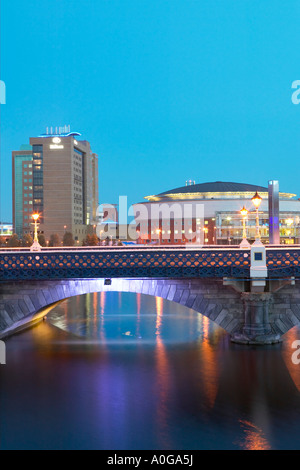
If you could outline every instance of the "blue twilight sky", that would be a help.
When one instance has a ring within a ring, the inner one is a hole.
[[[1,0],[1,79],[5,81],[7,89],[7,104],[1,106],[1,218],[11,221],[11,151],[16,150],[32,136],[45,132],[46,126],[61,126],[68,124],[92,143],[92,148],[99,156],[100,202],[118,202],[118,195],[128,195],[130,203],[141,201],[143,196],[182,186],[189,177],[199,182],[223,180],[265,185],[269,179],[279,179],[281,190],[300,194],[300,106],[291,104],[292,82],[300,78],[300,1],[263,0]]]

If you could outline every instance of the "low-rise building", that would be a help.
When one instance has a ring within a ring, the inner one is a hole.
[[[255,240],[255,209],[251,200],[257,191],[263,200],[259,209],[260,229],[263,243],[269,243],[268,188],[249,184],[226,182],[219,182],[191,184],[155,195],[145,197],[147,202],[135,205],[136,220],[140,243],[145,244],[153,243],[167,245],[180,245],[189,243],[198,244],[218,245],[239,244],[243,236],[243,223],[240,211],[244,206],[248,211],[246,223],[247,237],[250,242]],[[292,193],[280,192],[279,196],[280,200],[280,229],[281,243],[290,244],[300,243],[300,200]]]

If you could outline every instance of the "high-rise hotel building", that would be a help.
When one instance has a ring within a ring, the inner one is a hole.
[[[61,240],[65,232],[71,232],[78,243],[82,241],[88,233],[91,233],[96,222],[96,213],[98,205],[98,156],[91,151],[90,142],[78,140],[80,134],[70,132],[65,128],[36,137],[30,138],[30,149],[12,152],[13,168],[13,218],[14,230],[20,237],[25,233],[32,233],[32,213],[36,212],[40,213],[40,225],[39,232],[45,235],[46,240],[50,239],[51,234],[58,234]]]

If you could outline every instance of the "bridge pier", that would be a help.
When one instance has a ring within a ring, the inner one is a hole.
[[[273,294],[269,292],[242,292],[241,297],[243,302],[244,314],[244,324],[241,330],[236,332],[231,336],[231,340],[236,343],[243,344],[263,345],[270,344],[274,344],[282,341],[278,332],[275,332],[270,323],[270,309],[274,300],[273,298]]]

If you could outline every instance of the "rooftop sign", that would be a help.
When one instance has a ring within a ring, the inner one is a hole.
[[[81,134],[77,132],[71,132],[70,125],[66,126],[66,125],[62,127],[47,127],[46,130],[46,134],[41,134],[40,137],[46,138],[48,137],[49,138],[57,136],[64,137],[77,136],[81,136]]]

